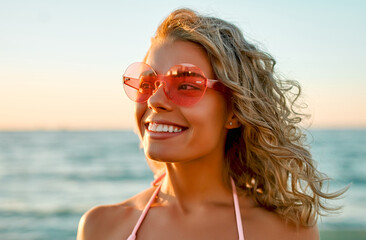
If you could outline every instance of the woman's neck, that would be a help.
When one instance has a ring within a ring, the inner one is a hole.
[[[182,209],[189,210],[189,208],[197,207],[203,204],[210,204],[226,202],[231,202],[231,190],[225,185],[222,171],[224,162],[223,160],[223,156],[217,155],[212,156],[187,162],[179,163],[166,163],[166,176],[163,182],[160,195],[164,201],[177,203]]]

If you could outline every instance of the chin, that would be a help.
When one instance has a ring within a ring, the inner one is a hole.
[[[154,161],[164,163],[170,163],[179,162],[176,157],[168,156],[165,154],[157,154],[145,153],[146,157],[151,160]]]
[[[145,148],[145,154],[148,159],[158,162],[165,163],[173,163],[180,162],[183,160],[177,157],[177,151],[171,150],[161,150],[153,149]]]

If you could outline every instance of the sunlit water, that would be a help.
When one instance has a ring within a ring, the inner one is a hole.
[[[92,132],[46,131],[44,132],[0,132],[0,239],[75,239],[79,219],[85,211],[95,205],[119,202],[131,196],[148,187],[152,179],[152,175],[145,162],[143,152],[139,149],[138,137],[130,131],[98,131]],[[351,188],[340,202],[344,204],[344,208],[341,214],[331,217],[321,218],[320,229],[366,229],[366,223],[366,130],[317,130],[312,132],[312,152],[320,170],[326,173],[335,180],[331,188],[333,190],[352,182]]]

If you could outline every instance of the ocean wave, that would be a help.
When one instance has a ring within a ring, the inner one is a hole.
[[[86,206],[78,208],[74,207],[56,207],[52,208],[46,207],[33,208],[16,206],[4,206],[4,205],[0,207],[0,218],[3,217],[35,217],[33,218],[42,217],[48,217],[52,216],[57,217],[68,217],[72,216],[79,215],[81,216],[85,211]]]

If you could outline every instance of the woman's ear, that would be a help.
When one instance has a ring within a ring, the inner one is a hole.
[[[237,128],[241,126],[241,124],[235,114],[231,112],[232,113],[229,113],[225,126],[228,129],[232,129]]]

